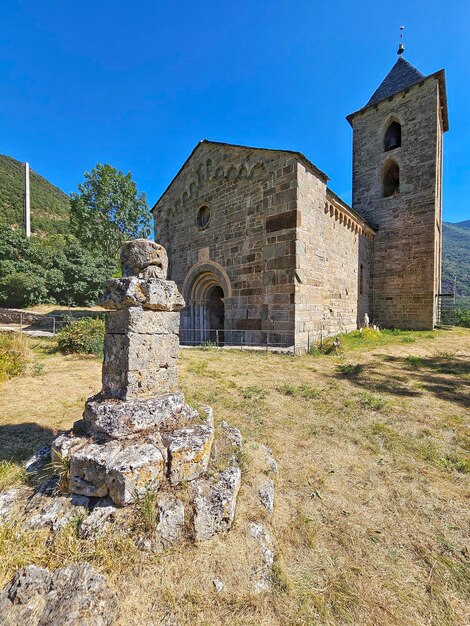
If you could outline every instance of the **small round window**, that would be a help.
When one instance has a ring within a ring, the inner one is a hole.
[[[198,211],[196,220],[198,228],[204,228],[208,225],[211,216],[209,207],[207,206],[202,206]]]

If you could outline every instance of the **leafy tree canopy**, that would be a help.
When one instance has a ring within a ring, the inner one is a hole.
[[[24,307],[46,302],[72,306],[87,306],[95,304],[103,289],[103,283],[117,271],[114,259],[87,251],[73,235],[50,235],[46,238],[33,236],[28,240],[21,230],[6,227],[0,231],[0,306]]]
[[[71,212],[70,217],[72,231],[82,244],[90,250],[100,249],[105,254],[110,257],[116,258],[122,244],[125,240],[149,236],[151,231],[150,224],[150,218],[145,193],[139,193],[130,173],[126,174],[107,164],[98,164],[91,171],[84,174],[85,181],[78,185],[78,193],[71,194]]]

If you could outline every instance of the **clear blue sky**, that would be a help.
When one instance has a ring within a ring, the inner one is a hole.
[[[451,130],[445,135],[444,188],[444,219],[454,222],[470,218],[470,3],[465,0],[418,0],[387,3],[378,2],[247,0],[234,2],[181,0],[177,2],[104,0],[3,0],[1,15],[0,64],[2,93],[0,101],[0,152],[31,163],[32,167],[68,193],[75,190],[85,171],[101,161],[133,173],[140,190],[146,191],[150,205],[155,202],[196,143],[203,138],[257,146],[300,150],[331,177],[331,187],[349,202],[351,193],[351,129],[344,116],[364,105],[396,60],[399,25],[406,25],[405,57],[425,75],[446,67]]]

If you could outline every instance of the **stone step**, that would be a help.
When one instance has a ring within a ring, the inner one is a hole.
[[[144,400],[135,399],[124,401],[109,399],[103,399],[100,395],[88,398],[83,416],[91,432],[102,432],[113,438],[122,438],[136,433],[150,430],[156,428],[160,430],[167,430],[185,427],[198,418],[198,412],[184,402],[184,397],[182,393],[174,393]]]

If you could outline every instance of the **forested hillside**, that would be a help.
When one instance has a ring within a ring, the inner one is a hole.
[[[30,181],[31,203],[31,225],[33,233],[68,233],[69,215],[69,199],[66,194],[31,169]],[[0,155],[0,224],[7,224],[11,226],[21,226],[23,222],[24,182],[24,164],[8,156]]]
[[[470,296],[470,220],[466,220],[458,223],[443,222],[443,260],[442,293],[451,293],[454,285],[454,278],[456,278],[457,294],[463,296]]]

